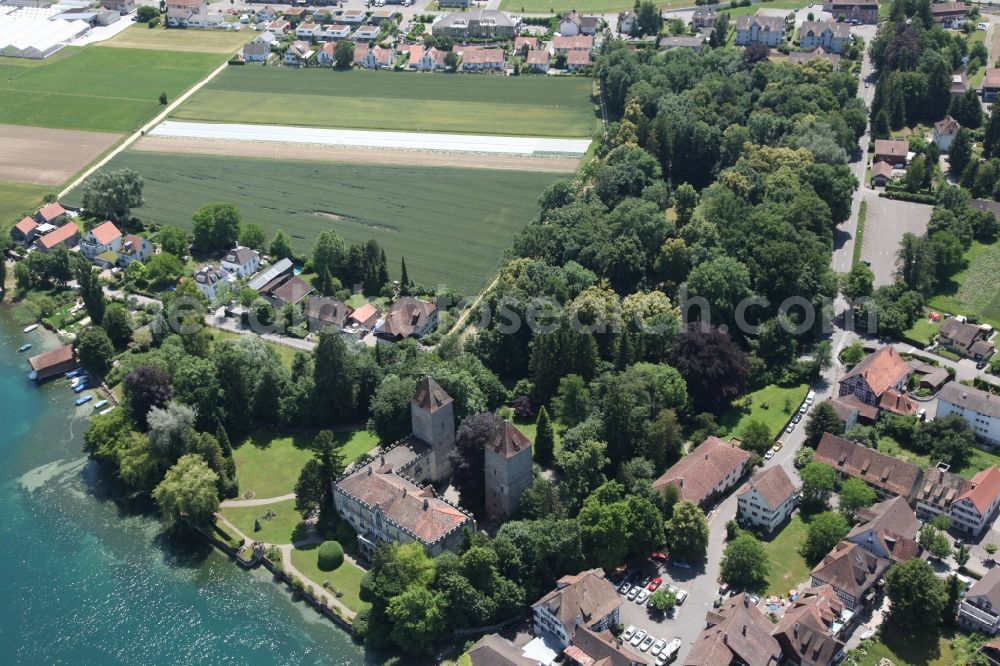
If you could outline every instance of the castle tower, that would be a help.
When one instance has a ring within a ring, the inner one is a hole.
[[[452,472],[448,454],[455,448],[455,428],[453,400],[433,378],[426,376],[418,385],[415,395],[411,402],[411,425],[413,434],[431,447],[430,465],[430,481],[435,483],[449,477]]]
[[[485,451],[485,478],[486,512],[489,517],[496,520],[508,519],[517,509],[520,496],[533,482],[532,442],[513,425],[505,419],[487,443]]]

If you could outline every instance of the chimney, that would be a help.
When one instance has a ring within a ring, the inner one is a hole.
[[[793,636],[797,638],[799,634],[799,628],[800,626],[798,622],[796,622],[793,627]]]
[[[724,633],[723,636],[723,643],[726,645],[728,645],[728,633]]]
[[[747,625],[745,624],[743,625],[742,626],[742,635],[745,637],[747,633]]]
[[[380,455],[380,465],[383,466],[385,465],[385,459],[384,455]]]
[[[425,510],[425,511],[429,509],[429,501],[426,497],[423,502],[423,510]]]
[[[681,478],[678,480],[678,484],[680,488],[683,488],[684,484],[684,480],[685,479]]]
[[[406,497],[408,494],[408,488],[404,487],[403,490],[403,497]]]

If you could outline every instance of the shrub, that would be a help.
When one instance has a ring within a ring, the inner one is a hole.
[[[160,21],[159,17],[154,17],[147,22],[147,26],[149,29],[153,29],[157,27],[159,25]]]
[[[342,547],[338,541],[326,541],[320,547],[318,551],[318,568],[323,571],[332,571],[338,568],[344,562],[344,552]]]
[[[367,572],[362,576],[359,586],[359,598],[363,601],[370,601],[372,597],[372,590],[373,578],[371,572]]]

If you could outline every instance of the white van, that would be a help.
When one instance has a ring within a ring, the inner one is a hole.
[[[805,399],[805,404],[810,406],[814,403],[816,395],[815,391],[810,390]]]

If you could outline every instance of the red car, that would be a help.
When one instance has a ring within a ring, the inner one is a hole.
[[[666,562],[668,558],[667,554],[662,552],[654,552],[650,554],[650,559],[661,562]]]
[[[657,577],[652,580],[648,586],[648,591],[654,591],[658,589],[661,585],[663,581],[661,577]]]

